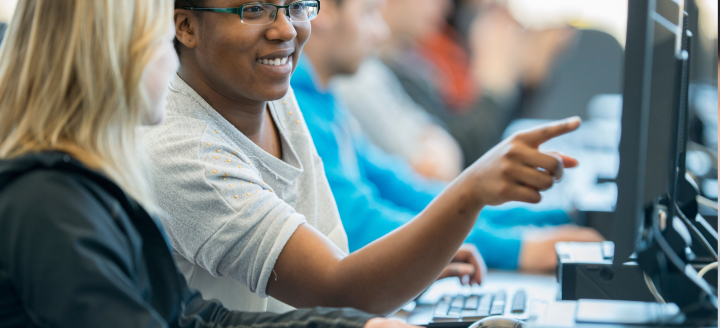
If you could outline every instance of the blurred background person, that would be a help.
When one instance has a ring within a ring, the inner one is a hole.
[[[461,148],[455,139],[447,132],[442,123],[435,117],[430,115],[409,96],[395,74],[376,56],[376,50],[361,66],[356,74],[339,76],[333,79],[334,85],[342,96],[349,110],[372,142],[387,153],[397,155],[403,158],[420,174],[426,177],[449,181],[455,178],[465,166]],[[414,27],[419,30],[432,31],[444,25],[444,14],[449,8],[450,0],[420,0],[407,7],[396,19],[406,19],[417,23]],[[395,37],[391,26],[389,37]],[[419,18],[409,18],[419,14]],[[422,65],[416,69],[426,69]]]
[[[468,166],[502,139],[503,132],[515,114],[522,84],[538,84],[546,74],[552,58],[560,47],[556,42],[564,43],[572,33],[567,29],[530,32],[521,27],[504,6],[492,4],[484,6],[484,15],[478,15],[479,3],[471,2],[458,8],[457,12],[469,16],[453,15],[454,3],[450,0],[389,0],[383,9],[383,15],[390,29],[390,36],[378,44],[381,52],[372,51],[356,73],[336,76],[332,80],[332,86],[339,91],[348,109],[370,141],[386,152],[403,158],[421,175],[446,181],[455,177],[459,167]],[[544,217],[516,215],[488,222],[504,226],[562,224],[571,222],[567,216]],[[459,26],[472,25],[476,56],[472,58],[467,48],[469,42],[447,22],[447,18],[457,16],[457,21],[469,20],[468,24],[458,22]],[[462,149],[447,132],[446,127],[459,138]],[[542,210],[557,210],[566,207],[554,206]],[[535,56],[523,55],[530,49]],[[465,163],[460,162],[465,152]],[[426,105],[419,105],[416,100]]]
[[[333,84],[347,104],[347,108],[355,118],[371,142],[387,153],[401,157],[410,164],[416,172],[427,178],[450,181],[457,177],[465,165],[461,148],[457,142],[446,130],[443,123],[428,113],[409,96],[393,71],[375,56],[371,56],[362,65],[357,74],[340,76],[333,80]]]
[[[557,54],[572,37],[573,31],[569,29],[562,29],[542,31],[528,31],[515,20],[504,5],[475,1],[464,1],[455,6],[454,1],[444,0],[438,1],[424,10],[407,0],[388,1],[384,16],[392,30],[391,37],[382,47],[381,58],[396,74],[408,94],[430,114],[440,119],[450,133],[461,145],[465,166],[469,165],[501,140],[503,132],[518,111],[525,96],[544,79]],[[461,32],[447,21],[458,11],[457,25],[461,26]],[[413,10],[412,14],[403,14],[408,10]]]
[[[332,0],[323,3],[323,15],[312,21],[313,33],[304,50],[304,54],[292,78],[291,83],[320,156],[347,233],[351,251],[359,249],[408,222],[425,208],[444,189],[445,183],[421,177],[403,158],[387,154],[369,141],[346,108],[342,97],[337,97],[328,82],[338,75],[355,73],[365,58],[373,52],[377,45],[388,37],[388,30],[381,13],[381,0]],[[547,230],[540,234],[526,234],[518,230],[495,227],[488,223],[495,217],[500,221],[524,220],[558,224],[569,222],[565,211],[535,211],[524,209],[499,210],[487,207],[481,214],[480,222],[465,241],[477,246],[489,267],[535,271],[553,270],[556,262],[554,244],[558,241],[598,241],[602,239],[594,230],[569,226]],[[437,0],[413,2],[412,7],[428,4],[433,9]]]

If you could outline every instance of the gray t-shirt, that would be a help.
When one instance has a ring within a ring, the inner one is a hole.
[[[138,134],[147,159],[145,166],[160,209],[160,217],[177,254],[178,265],[192,287],[201,291],[203,297],[217,299],[232,310],[285,312],[293,308],[266,296],[266,287],[269,279],[279,279],[272,270],[280,252],[300,224],[307,223],[326,236],[344,252],[348,252],[347,237],[341,222],[335,201],[325,176],[324,169],[292,91],[282,99],[269,103],[270,112],[281,136],[283,159],[278,159],[260,148],[220,115],[177,75],[172,81],[167,101],[167,118],[160,126],[140,128]]]

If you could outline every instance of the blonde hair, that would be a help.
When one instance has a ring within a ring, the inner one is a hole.
[[[89,166],[101,170],[136,200],[147,206],[153,203],[140,167],[134,129],[146,120],[151,105],[144,86],[144,69],[155,57],[172,24],[173,0],[20,0],[0,51],[0,158],[7,159],[38,151],[57,150],[68,152]]]

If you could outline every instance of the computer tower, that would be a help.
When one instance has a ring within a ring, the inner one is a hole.
[[[601,299],[651,302],[655,300],[644,281],[643,271],[636,262],[628,262],[621,266],[613,266],[614,243],[610,242],[598,243],[568,243],[557,243],[558,263],[556,273],[559,284],[558,300]]]

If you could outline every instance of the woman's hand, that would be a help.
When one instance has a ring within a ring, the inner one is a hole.
[[[464,244],[458,251],[450,264],[445,269],[437,280],[449,277],[458,277],[463,285],[470,284],[481,284],[483,278],[487,272],[487,267],[483,259],[475,245],[469,244]]]
[[[467,175],[465,183],[471,183],[475,193],[475,200],[484,205],[500,205],[508,202],[515,201],[530,203],[539,203],[542,198],[540,192],[550,189],[554,184],[554,176],[559,175],[562,168],[571,168],[578,165],[578,161],[568,156],[543,153],[537,149],[540,145],[551,139],[577,130],[581,124],[580,118],[574,117],[531,130],[519,133],[505,140],[487,153],[462,175]]]
[[[371,319],[367,322],[363,328],[420,328],[420,327],[401,322],[402,321],[388,319],[379,317]]]

